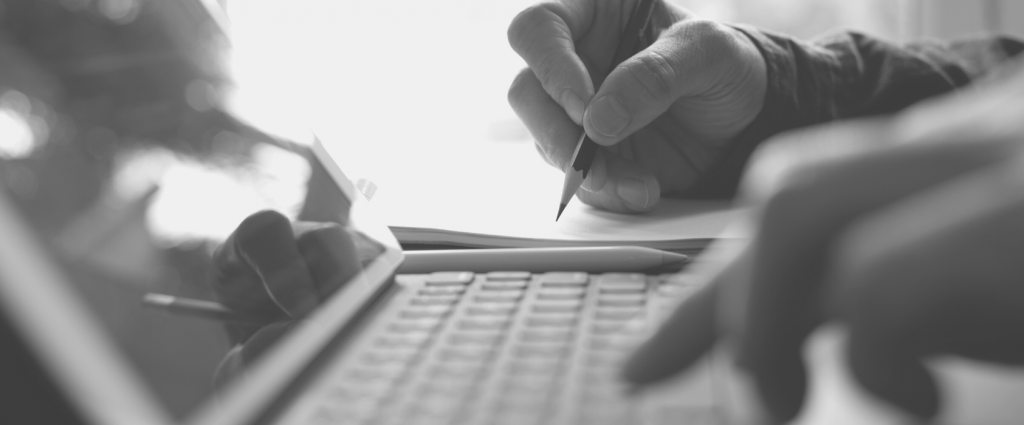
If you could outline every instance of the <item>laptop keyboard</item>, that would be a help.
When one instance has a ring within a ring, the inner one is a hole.
[[[577,424],[670,423],[718,423],[718,415],[709,378],[692,385],[681,395],[653,408],[627,394],[627,390],[617,378],[620,364],[636,345],[679,301],[697,288],[682,275],[615,274],[496,272],[481,274],[465,272],[446,272],[397,277],[408,290],[340,363],[327,371],[302,422],[312,425],[343,424]]]

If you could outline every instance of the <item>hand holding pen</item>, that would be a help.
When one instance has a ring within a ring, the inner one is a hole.
[[[639,10],[638,1],[570,0],[538,4],[515,17],[508,31],[510,45],[530,65],[517,76],[509,91],[509,102],[531,132],[545,161],[566,172],[582,139],[581,130],[601,148],[597,149],[577,197],[591,206],[622,213],[637,213],[652,210],[662,194],[685,194],[719,162],[732,143],[760,112],[767,84],[766,65],[755,45],[739,29],[698,19],[689,12],[656,0],[637,52],[616,65],[614,56],[634,11]]]

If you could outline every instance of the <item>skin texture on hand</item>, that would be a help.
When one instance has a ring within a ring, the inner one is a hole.
[[[681,306],[652,339],[636,352],[623,371],[627,381],[653,383],[688,367],[721,337],[734,341],[739,366],[751,375],[765,407],[776,421],[788,421],[798,414],[804,402],[807,378],[801,350],[809,334],[826,322],[838,323],[848,332],[847,358],[856,381],[880,398],[923,418],[933,417],[941,407],[940,391],[923,361],[942,354],[1009,364],[1024,364],[1024,345],[1019,336],[1024,324],[1024,269],[1019,268],[1024,242],[1024,69],[1019,63],[1014,79],[975,88],[917,106],[891,120],[836,124],[781,136],[757,151],[744,179],[743,202],[749,206],[749,223],[755,230],[749,242],[721,257],[705,259],[703,278],[709,285]]]
[[[719,160],[728,144],[756,118],[762,107],[766,89],[766,65],[755,45],[740,31],[718,23],[697,19],[690,13],[658,0],[652,19],[654,39],[651,45],[612,69],[608,67],[635,1],[570,0],[537,4],[519,14],[508,28],[509,44],[529,65],[515,78],[508,94],[510,105],[528,127],[543,158],[553,166],[565,171],[583,129],[601,148],[577,197],[589,205],[617,212],[632,213],[653,210],[661,195],[684,191]]]

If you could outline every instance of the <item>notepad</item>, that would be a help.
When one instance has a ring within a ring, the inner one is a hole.
[[[541,216],[517,214],[514,220],[499,217],[470,221],[460,220],[457,215],[426,220],[411,219],[400,225],[390,227],[400,242],[407,244],[434,244],[484,248],[505,248],[634,245],[674,251],[700,250],[725,229],[734,213],[721,203],[703,202],[692,202],[675,199],[664,199],[655,211],[641,215],[623,215],[600,210],[583,205],[577,201],[568,207],[562,219],[556,223],[548,207]]]
[[[700,249],[723,232],[736,214],[727,203],[662,198],[659,206],[650,213],[633,215],[619,214],[592,208],[573,198],[559,221],[555,222],[564,174],[542,161],[531,143],[461,143],[453,142],[440,154],[434,146],[420,146],[407,149],[398,156],[393,152],[375,153],[365,146],[361,146],[359,158],[334,156],[347,170],[354,169],[357,176],[365,176],[376,183],[377,189],[371,202],[403,245],[420,244],[460,247],[492,248],[635,245],[668,250],[683,251]]]

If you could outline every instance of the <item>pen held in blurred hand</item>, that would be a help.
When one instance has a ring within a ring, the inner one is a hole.
[[[212,301],[187,298],[155,293],[148,293],[143,296],[142,303],[148,307],[178,314],[240,324],[263,324],[268,321],[252,315],[244,314],[233,310],[217,302]]]

